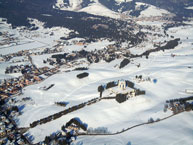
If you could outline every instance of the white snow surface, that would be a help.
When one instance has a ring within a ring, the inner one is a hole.
[[[116,12],[112,11],[101,4],[99,3],[93,3],[91,4],[87,7],[84,8],[78,11],[85,12],[96,15],[104,16],[114,18],[120,18],[120,14]]]
[[[66,115],[58,119],[30,130],[29,133],[35,137],[34,142],[38,142],[48,135],[55,131],[59,130],[62,125],[73,117],[79,117],[84,122],[88,123],[89,127],[107,127],[111,132],[115,132],[136,124],[146,122],[151,116],[155,119],[169,115],[168,113],[164,114],[162,110],[165,100],[180,97],[185,97],[186,95],[182,93],[186,88],[193,88],[193,82],[192,78],[193,70],[186,67],[192,66],[192,61],[193,53],[191,49],[186,47],[173,51],[173,53],[178,53],[182,56],[177,56],[174,58],[170,57],[171,51],[164,54],[160,53],[152,54],[148,61],[143,58],[136,61],[142,65],[139,69],[135,66],[131,64],[121,71],[112,68],[112,67],[120,61],[115,61],[108,65],[103,63],[92,65],[88,72],[90,73],[89,77],[81,80],[76,79],[76,75],[80,72],[63,73],[53,76],[38,85],[27,87],[24,92],[24,96],[31,96],[35,104],[26,106],[23,111],[24,112],[19,118],[19,123],[20,127],[27,126],[32,122],[64,109],[54,105],[54,102],[59,101],[65,101],[69,103],[68,107],[78,104],[98,96],[97,88],[100,84],[104,84],[107,82],[120,79],[128,79],[133,81],[135,75],[141,74],[146,77],[156,78],[159,82],[155,84],[148,82],[137,84],[138,88],[146,90],[146,95],[137,97],[120,104],[119,104],[114,100],[106,100]],[[193,130],[191,123],[193,112],[181,114],[179,118],[178,116],[158,124],[141,127],[117,136],[114,136],[112,142],[110,139],[113,137],[96,137],[92,138],[88,137],[82,137],[77,140],[75,144],[81,141],[85,144],[91,144],[94,140],[94,144],[105,144],[103,143],[111,144],[115,141],[118,144],[126,144],[129,140],[134,144],[139,144],[143,142],[143,140],[148,144],[153,141],[155,143],[159,145],[163,143],[170,144],[175,143],[179,144],[183,141],[188,145],[193,141],[192,138],[191,130]],[[53,88],[46,92],[39,89],[39,88],[52,83],[56,84]],[[175,131],[178,126],[184,129],[183,133]],[[171,134],[179,135],[183,140],[175,138],[172,138]],[[164,142],[160,142],[160,138],[167,138]],[[168,133],[168,126],[169,126],[173,124],[173,125]],[[184,53],[189,50],[188,56]],[[130,135],[134,132],[139,135]],[[145,130],[147,134],[144,135],[143,130]],[[175,120],[175,124],[171,123]],[[186,122],[184,126],[182,122]],[[120,140],[118,136],[122,136]]]
[[[29,96],[33,99],[33,103],[26,104],[22,114],[19,118],[19,127],[28,127],[29,123],[65,109],[65,108],[55,106],[53,102],[62,101],[70,102],[69,103],[66,108],[73,106],[99,96],[97,91],[97,87],[110,81],[124,79],[133,81],[136,83],[136,87],[146,91],[146,95],[135,97],[121,104],[118,103],[114,100],[104,100],[100,102],[71,113],[53,121],[43,125],[41,125],[29,130],[29,133],[34,136],[33,142],[35,143],[44,139],[44,137],[58,130],[60,130],[61,126],[74,117],[78,117],[90,127],[96,128],[99,127],[107,127],[110,132],[116,132],[128,127],[145,122],[151,117],[155,119],[162,118],[171,114],[171,112],[163,113],[163,105],[166,100],[176,98],[185,97],[188,95],[184,93],[185,89],[193,87],[193,69],[188,68],[188,66],[193,67],[192,61],[193,57],[193,51],[192,42],[193,38],[191,33],[192,28],[190,27],[180,27],[169,29],[168,33],[176,37],[180,37],[182,42],[176,49],[163,52],[152,53],[149,57],[149,59],[144,58],[138,58],[134,59],[134,64],[130,64],[123,69],[120,70],[113,67],[122,60],[117,60],[110,63],[101,62],[97,64],[92,64],[89,68],[89,77],[81,80],[77,79],[76,75],[80,73],[75,71],[66,73],[62,72],[50,77],[41,83],[25,88],[24,94],[18,98]],[[172,145],[178,145],[182,144],[191,145],[193,141],[193,126],[191,122],[193,118],[193,112],[187,112],[153,125],[147,125],[136,128],[119,135],[111,136],[78,137],[74,144],[75,145],[83,144],[88,145],[92,144],[97,145],[101,145],[105,144],[112,145],[125,145],[130,142],[135,145],[152,145],[161,145],[165,144]],[[135,76],[141,74],[145,77],[150,77],[159,81],[156,84],[149,82],[138,83],[134,81]],[[47,91],[44,91],[39,88],[55,83],[54,87]],[[135,67],[137,63],[141,64],[140,68]],[[176,54],[176,57],[171,57],[171,54]],[[104,95],[108,95],[107,91]],[[186,38],[188,35],[189,39]]]
[[[152,5],[147,4],[139,2],[136,2],[136,7],[138,7],[142,5],[148,6],[148,8],[141,12],[139,17],[144,17],[159,16],[163,16],[164,14],[167,15],[165,14],[170,14],[167,10],[161,9]]]
[[[188,97],[185,93],[185,89],[193,89],[193,37],[192,33],[193,29],[192,25],[190,26],[176,27],[168,30],[167,33],[181,39],[182,43],[173,50],[168,50],[161,52],[152,53],[147,60],[145,57],[135,59],[123,69],[119,69],[115,66],[120,64],[121,59],[116,60],[109,63],[102,61],[100,63],[89,65],[89,77],[82,79],[77,79],[76,75],[82,72],[80,71],[65,72],[65,68],[61,69],[61,72],[54,75],[48,78],[44,81],[38,84],[26,87],[23,91],[23,95],[15,97],[19,100],[25,97],[31,97],[32,101],[19,103],[20,106],[24,105],[23,112],[17,119],[19,127],[28,127],[32,122],[63,110],[71,106],[77,105],[81,103],[99,96],[97,91],[97,87],[110,81],[123,79],[132,81],[136,83],[136,87],[146,91],[146,95],[138,96],[120,104],[113,100],[103,100],[93,105],[85,107],[46,124],[38,126],[26,132],[34,137],[33,144],[41,141],[47,136],[54,132],[61,129],[61,126],[74,117],[78,117],[90,127],[96,128],[99,127],[107,127],[110,132],[115,132],[120,131],[124,128],[127,128],[137,124],[146,122],[151,117],[155,119],[162,118],[171,114],[171,112],[163,113],[163,107],[166,100],[175,98]],[[183,145],[192,145],[193,139],[193,126],[192,122],[193,118],[193,112],[187,112],[155,124],[138,127],[119,135],[109,136],[94,136],[90,137],[86,136],[80,137],[72,144],[76,145],[126,145],[131,143],[133,145]],[[62,29],[65,31],[59,32],[60,28],[53,28],[56,36],[48,36],[51,30],[42,28],[32,33],[24,32],[19,41],[30,40],[33,44],[21,45],[22,49],[36,49],[36,47],[47,47],[51,48],[55,41],[65,33],[67,35],[70,30]],[[87,45],[87,50],[101,49],[107,45],[114,42],[103,41],[90,44]],[[145,78],[149,77],[153,79],[157,79],[157,83],[147,82],[138,83],[134,79],[136,75],[141,75]],[[13,77],[4,74],[5,67],[11,64],[10,62],[0,63],[0,78]],[[44,55],[42,56],[33,56],[34,63],[39,67],[44,65],[41,61],[50,55]],[[71,45],[65,47],[67,52],[82,49],[83,46]],[[10,48],[1,48],[0,54],[6,54],[9,49],[16,51],[21,49],[14,46]],[[65,107],[59,107],[54,104],[58,101],[64,101],[70,103]],[[148,46],[140,50],[135,50],[136,47],[131,49],[132,52],[137,54],[151,46],[151,44],[144,44]],[[41,90],[42,87],[51,85],[55,84],[52,88],[47,91]],[[41,23],[36,22],[37,25],[41,26]],[[135,64],[142,65],[138,68]],[[47,46],[41,46],[42,42]],[[175,57],[171,57],[171,54],[175,54]],[[108,96],[108,90],[104,95]],[[18,35],[15,29],[14,34]],[[38,34],[42,31],[42,35]],[[7,28],[3,30],[9,30]]]

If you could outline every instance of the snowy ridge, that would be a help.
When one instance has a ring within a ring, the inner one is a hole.
[[[65,101],[69,102],[67,108],[81,103],[96,97],[98,97],[97,87],[102,84],[111,81],[123,79],[127,79],[135,82],[138,87],[147,91],[146,95],[133,98],[122,104],[118,104],[115,100],[105,100],[90,106],[84,108],[45,124],[41,125],[29,130],[28,133],[34,136],[33,142],[36,143],[44,139],[44,137],[60,129],[62,125],[74,117],[79,117],[84,122],[88,123],[89,127],[97,128],[98,127],[107,127],[110,132],[115,132],[127,127],[146,122],[150,116],[155,119],[164,117],[170,115],[170,111],[164,114],[162,110],[165,100],[177,97],[183,97],[187,95],[180,93],[187,88],[191,88],[193,82],[192,77],[192,69],[188,69],[187,66],[192,66],[192,34],[190,33],[191,27],[178,27],[170,29],[167,33],[181,38],[182,44],[175,49],[170,51],[152,53],[149,58],[150,59],[142,58],[136,59],[134,63],[140,63],[142,67],[138,68],[133,64],[130,64],[123,69],[119,70],[114,67],[115,65],[120,64],[120,59],[107,63],[102,62],[90,65],[89,68],[89,77],[79,81],[75,76],[81,72],[74,71],[67,73],[64,72],[66,68],[61,68],[61,72],[50,77],[41,83],[27,87],[19,99],[29,96],[34,100],[28,104],[27,102],[22,114],[18,118],[20,127],[28,127],[30,123],[34,121],[58,112],[64,109],[53,104],[58,101]],[[192,137],[190,126],[192,129],[191,119],[192,121],[192,112],[188,112],[162,122],[156,124],[144,126],[130,130],[120,135],[110,136],[98,136],[88,137],[90,136],[79,137],[74,143],[74,145],[78,145],[82,144],[89,145],[102,145],[106,144],[111,145],[125,145],[130,142],[135,145],[149,145],[150,142],[157,145],[170,144],[170,143],[177,144],[184,143],[187,145],[191,145],[192,141]],[[135,75],[140,75],[141,74],[145,77],[157,78],[159,83],[144,82],[138,83],[134,81]],[[43,91],[39,89],[50,84],[56,84],[53,88],[47,91]],[[88,46],[87,49],[89,50],[96,46],[99,50],[99,44],[93,44],[93,46]],[[39,59],[35,60],[35,64],[41,64],[42,59],[39,55]],[[171,57],[171,53],[178,55],[175,57]],[[171,133],[178,137],[171,138]],[[77,46],[73,45],[68,47],[70,49]],[[97,42],[102,44],[108,42]],[[178,127],[184,131],[179,131]],[[160,141],[160,138],[164,138],[165,139]],[[187,35],[190,39],[186,39]],[[105,95],[109,95],[107,91]],[[82,48],[80,46],[77,50]],[[184,139],[181,140],[179,136]],[[48,57],[44,55],[43,57]]]
[[[148,8],[141,12],[139,17],[145,17],[158,16],[162,16],[168,14],[169,14],[171,13],[166,10],[158,8],[152,5],[139,2],[138,3],[137,1],[136,6],[138,9],[141,5],[145,6],[149,7]]]
[[[120,14],[113,11],[112,11],[104,6],[100,3],[93,3],[91,4],[87,7],[84,8],[78,11],[83,12],[85,12],[96,15],[105,16],[113,18],[120,18]]]
[[[89,2],[85,3],[84,2],[86,1],[82,0],[69,0],[69,3],[63,1],[65,0],[57,0],[57,1],[54,7],[55,8],[62,10],[76,11],[81,12],[85,12],[91,14],[103,16],[114,18],[120,18],[121,16],[121,14],[113,9],[108,8],[101,3],[97,0],[90,0]],[[149,7],[146,9],[141,11],[141,13],[139,17],[143,17],[158,16],[162,16],[166,14],[170,14],[169,12],[163,9],[160,9],[152,5],[144,3],[138,2],[136,2],[136,6],[135,10],[140,10],[140,6],[144,6]],[[116,5],[120,5],[121,3],[126,2],[130,2],[133,0],[115,0]],[[133,10],[126,9],[126,10],[121,13],[123,13],[127,12],[131,12]],[[87,4],[82,7],[81,5],[84,4],[82,3]],[[118,11],[122,9],[121,6],[120,9]]]
[[[12,78],[22,76],[22,72],[6,74],[5,71],[8,66],[24,64],[30,64],[28,54],[32,59],[34,65],[40,69],[43,67],[55,68],[60,71],[52,74],[50,70],[40,76],[46,79],[23,88],[21,95],[12,97],[16,100],[13,104],[22,108],[20,115],[14,117],[18,127],[29,127],[32,122],[42,119],[65,110],[69,108],[99,97],[98,86],[105,85],[109,82],[121,80],[128,80],[134,83],[135,87],[145,91],[144,95],[137,96],[130,98],[124,102],[119,103],[114,99],[104,99],[80,109],[67,113],[44,124],[40,124],[34,127],[29,128],[25,133],[26,136],[30,135],[31,142],[35,144],[43,140],[48,136],[57,131],[71,119],[76,117],[87,124],[89,128],[97,128],[102,127],[107,128],[111,135],[78,136],[72,145],[177,145],[192,145],[193,141],[193,110],[186,112],[182,112],[166,120],[141,126],[136,125],[147,123],[150,118],[154,120],[162,119],[171,115],[172,111],[163,112],[165,101],[179,98],[188,97],[186,90],[193,90],[193,20],[183,21],[186,25],[176,26],[174,20],[160,21],[153,21],[148,19],[156,17],[172,14],[164,9],[160,9],[150,4],[136,2],[134,9],[139,11],[139,21],[134,19],[135,23],[126,23],[134,29],[122,37],[140,32],[145,33],[145,39],[138,44],[134,45],[130,41],[118,42],[121,39],[115,40],[110,40],[107,38],[98,38],[94,41],[87,41],[83,36],[66,39],[73,33],[79,33],[78,31],[72,30],[61,26],[45,27],[46,23],[32,17],[28,16],[30,27],[18,27],[13,29],[11,25],[4,21],[0,17],[0,44],[0,60],[0,81],[6,78]],[[63,10],[82,12],[119,19],[121,13],[117,12],[99,2],[99,0],[57,0],[55,8]],[[111,52],[113,55],[125,53],[124,57],[120,55],[108,63],[103,59],[92,63],[88,62],[87,57],[104,56],[110,57]],[[160,48],[168,42],[175,39],[180,39],[174,49],[159,49],[146,55],[140,55],[150,50]],[[90,19],[97,20],[99,23],[109,18],[90,16],[83,19],[87,31],[88,25],[85,20]],[[118,27],[112,27],[114,32],[117,29],[124,29],[124,25],[125,21],[121,21],[109,19],[107,22],[115,21]],[[74,61],[66,59],[57,60],[54,56],[59,54],[67,54],[70,58],[76,56]],[[111,88],[104,91],[102,97],[114,96],[113,91],[121,88]],[[4,59],[13,53],[16,53],[24,49],[27,54],[17,55],[8,59]],[[80,58],[78,51],[84,50],[90,54]],[[131,61],[124,67],[120,69],[121,63],[125,59]],[[76,77],[84,72],[89,73],[87,77],[80,79]],[[45,12],[40,12],[44,17],[51,18],[52,16]],[[129,2],[132,0],[113,0],[120,4],[123,2]],[[56,102],[67,102],[65,106],[57,106]],[[64,63],[56,63],[52,64],[49,59],[56,61],[67,61]],[[166,24],[175,24],[172,28],[165,29]],[[54,85],[51,89],[44,90],[52,84]],[[140,74],[143,79],[141,80],[136,79]],[[81,70],[75,70],[82,67],[87,69]],[[137,126],[128,131],[129,127]],[[17,60],[23,60],[28,59],[18,63]],[[26,98],[30,98],[30,100],[23,101]],[[120,131],[122,134],[115,134]],[[81,23],[77,23],[78,28]],[[99,50],[101,53],[96,54]],[[120,93],[124,93],[121,89]],[[114,34],[111,31],[110,35]],[[108,50],[109,52],[102,50]]]
[[[87,12],[87,13],[96,15],[105,16],[113,18],[120,18],[120,15],[117,13],[109,9],[96,0],[91,0],[89,5],[86,7],[82,7],[81,5],[83,2],[83,0],[69,0],[69,5],[66,3],[64,3],[64,0],[57,0],[57,1],[54,7],[55,8],[62,10],[76,11],[83,12]]]

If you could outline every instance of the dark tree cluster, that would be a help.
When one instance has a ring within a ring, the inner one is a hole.
[[[126,86],[134,89],[134,85],[136,85],[134,83],[128,80],[126,80]]]
[[[136,96],[139,95],[145,95],[145,91],[144,90],[140,90],[138,89],[134,92],[136,92]]]
[[[74,71],[78,71],[87,70],[89,69],[86,67],[77,67],[79,68],[75,68]]]
[[[43,89],[46,91],[52,88],[55,84],[52,84],[46,88]]]
[[[178,46],[180,39],[181,38],[176,38],[178,39],[171,40],[164,46],[160,47],[161,50],[172,49],[173,49],[177,46]]]
[[[176,99],[167,100],[166,103],[179,102],[183,102],[181,103],[188,101],[193,101],[193,96],[189,96],[191,97],[180,98]]]
[[[122,103],[126,101],[127,99],[127,94],[117,94],[116,96],[116,100],[118,103]]]
[[[153,5],[163,9],[169,10],[168,11],[173,13],[176,14],[176,18],[175,19],[177,18],[181,20],[181,18],[186,17],[193,17],[193,15],[192,10],[186,9],[187,6],[191,6],[193,5],[193,1],[189,0],[136,0],[136,1],[145,3]]]
[[[105,89],[101,84],[98,88],[98,92],[103,92]]]
[[[98,92],[100,92],[100,97],[102,97],[102,94],[106,88],[107,89],[114,87],[119,85],[114,81],[111,82],[109,82],[105,85],[107,86],[100,85],[99,87],[98,85]]]
[[[89,73],[85,72],[80,74],[79,75],[78,73],[77,78],[81,79],[89,76]]]
[[[114,81],[107,83],[106,88],[107,89],[112,88],[116,86],[117,86],[119,85],[115,82]]]
[[[69,53],[65,53],[63,54],[58,54],[52,55],[52,58],[61,59],[66,59],[66,57],[68,54]]]
[[[130,60],[126,58],[120,63],[119,69],[120,67],[120,69],[123,68],[130,63]]]
[[[176,39],[168,41],[166,45],[159,47],[158,47],[154,49],[148,50],[140,55],[139,55],[136,57],[142,56],[140,57],[145,56],[146,56],[147,59],[149,55],[149,54],[153,52],[156,52],[162,50],[162,51],[170,49],[174,49],[177,45],[178,46],[180,39],[181,38],[176,38]]]
[[[56,105],[66,107],[68,103],[69,102],[55,102]]]

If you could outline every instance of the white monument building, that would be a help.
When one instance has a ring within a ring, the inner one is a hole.
[[[123,81],[119,81],[118,84],[118,88],[122,90],[125,90],[126,88],[126,82],[122,80]]]

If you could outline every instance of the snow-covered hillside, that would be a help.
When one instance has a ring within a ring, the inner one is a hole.
[[[81,80],[77,79],[76,76],[79,72],[60,73],[51,77],[39,84],[32,86],[26,88],[21,98],[28,96],[32,98],[33,102],[26,105],[21,116],[19,116],[19,125],[22,127],[27,127],[32,122],[62,110],[64,108],[56,107],[53,103],[57,101],[64,101],[69,102],[68,107],[72,106],[96,97],[100,94],[97,91],[97,86],[113,80],[128,79],[135,82],[135,75],[139,75],[141,74],[145,77],[149,77],[157,79],[157,83],[148,82],[136,83],[136,87],[146,90],[147,94],[143,96],[136,97],[122,104],[118,104],[115,100],[105,100],[91,106],[86,107],[80,110],[43,125],[38,126],[32,129],[28,132],[35,137],[34,143],[43,140],[45,136],[60,129],[63,124],[74,117],[79,117],[91,127],[95,128],[100,127],[107,127],[110,132],[115,132],[130,126],[145,122],[151,117],[155,119],[164,117],[171,114],[169,113],[163,113],[163,107],[165,100],[188,96],[184,92],[185,89],[191,89],[193,86],[193,82],[192,78],[193,70],[187,67],[193,67],[192,62],[193,54],[191,40],[192,42],[192,35],[190,32],[191,27],[186,27],[169,29],[168,33],[181,38],[182,43],[174,50],[163,52],[157,52],[150,55],[149,59],[144,58],[135,59],[135,64],[130,64],[125,68],[121,70],[114,68],[115,65],[121,63],[119,59],[108,64],[101,62],[90,66],[88,72],[90,73],[89,77]],[[161,145],[166,144],[179,144],[184,143],[187,145],[191,145],[193,137],[191,132],[193,128],[191,123],[192,117],[192,112],[181,114],[160,123],[140,127],[124,133],[120,135],[111,136],[79,137],[75,143],[75,145],[84,144],[88,145],[93,144],[97,145],[108,144],[124,145],[130,142],[135,145],[144,144],[146,145],[153,144]],[[46,92],[39,89],[52,83],[56,84],[53,88]],[[141,67],[137,69],[136,64],[140,63]],[[175,57],[171,57],[171,54],[175,54]],[[186,35],[190,38],[187,40]]]
[[[84,4],[85,2],[84,0],[74,1],[75,0],[70,0],[69,3],[63,1],[65,0],[57,0],[56,5],[55,3],[54,8],[56,8],[62,10],[77,11],[82,12],[86,12],[90,14],[98,15],[103,16],[114,18],[120,18],[122,14],[117,11],[122,11],[123,8],[125,10],[121,13],[129,12],[130,13],[134,11],[141,11],[139,17],[145,17],[158,16],[162,16],[168,14],[170,14],[167,10],[161,9],[152,5],[144,3],[138,2],[136,2],[136,6],[135,9],[132,9],[124,8],[124,5],[122,5],[123,1],[125,3],[132,2],[132,0],[126,0],[128,1],[122,0],[115,0],[115,6],[110,6],[106,5],[106,6],[101,3],[97,0],[90,0],[88,3]],[[144,10],[139,10],[141,9],[141,5],[142,6],[148,7]],[[118,10],[112,9],[109,8],[117,7]],[[127,5],[131,5],[130,3]],[[113,2],[112,3],[113,5]]]
[[[90,130],[102,127],[108,129],[109,134],[90,134],[86,131],[81,134],[79,128],[75,131],[71,127],[70,133],[77,133],[72,145],[188,145],[192,145],[193,141],[193,110],[184,110],[175,114],[172,110],[163,111],[163,109],[166,104],[166,100],[170,100],[193,96],[193,21],[189,19],[179,22],[172,19],[162,19],[158,16],[173,15],[168,11],[146,3],[138,2],[131,8],[127,4],[133,0],[113,0],[114,4],[108,7],[109,0],[101,2],[101,0],[57,0],[53,6],[55,10],[50,12],[42,11],[27,18],[27,23],[23,22],[25,26],[16,26],[9,24],[7,19],[0,18],[0,96],[11,98],[4,102],[6,107],[11,108],[10,106],[18,106],[19,113],[9,119],[16,121],[16,125],[33,144],[44,141],[45,137],[55,134],[64,125],[73,118],[78,118],[87,125]],[[123,90],[116,86],[108,89],[106,83],[115,81],[114,86],[120,79],[123,83],[125,79],[134,83],[134,87]],[[117,94],[125,92],[130,95],[138,89],[145,91],[145,94],[131,96],[122,103],[117,101]],[[104,87],[103,96],[100,98],[99,86]],[[85,72],[87,76],[83,78],[77,76]],[[56,103],[65,101],[65,106],[61,106]],[[97,98],[97,102],[89,104],[88,101],[91,102]],[[0,129],[3,126],[0,118]],[[79,108],[80,103],[85,106]],[[154,122],[148,123],[151,118]],[[39,122],[35,125],[31,125],[35,122]],[[20,64],[22,69],[18,70]],[[67,25],[60,25],[61,22]],[[129,63],[122,63],[126,60]],[[74,110],[67,110],[74,107]],[[124,9],[121,4],[125,4]],[[62,17],[64,21],[59,21]],[[16,22],[13,18],[11,22]],[[192,106],[193,108],[193,100],[191,100]],[[67,140],[65,134],[63,138]],[[190,10],[191,6],[186,8]],[[11,72],[7,72],[8,68]],[[56,140],[53,136],[52,140]],[[56,26],[51,24],[56,23]],[[89,15],[85,13],[94,14]]]
[[[137,9],[138,8],[141,6],[147,6],[147,9],[146,9],[142,11],[141,12],[139,17],[146,17],[157,16],[161,16],[170,14],[167,10],[161,9],[159,9],[159,8],[152,5],[147,4],[139,2],[137,2],[136,5]]]
[[[120,18],[120,14],[109,9],[102,5],[103,4],[97,3],[93,3],[91,4],[87,7],[84,8],[78,11],[83,12],[85,12],[96,15],[104,16],[114,18]]]
[[[89,127],[95,128],[100,127],[106,127],[109,131],[113,133],[140,123],[145,123],[151,116],[154,120],[171,115],[171,112],[164,113],[163,108],[164,102],[169,99],[178,98],[187,96],[185,89],[192,89],[193,85],[192,74],[193,74],[192,65],[193,58],[192,43],[193,37],[191,31],[193,26],[182,26],[169,29],[167,32],[168,34],[181,39],[181,43],[176,49],[156,52],[151,54],[148,59],[144,57],[140,58],[134,58],[131,63],[122,69],[116,68],[123,59],[118,59],[108,63],[103,61],[86,66],[90,75],[86,78],[80,80],[76,77],[81,71],[74,71],[66,72],[66,68],[61,67],[59,73],[49,77],[41,83],[29,86],[23,89],[23,94],[17,97],[18,102],[17,105],[24,106],[21,115],[17,117],[19,127],[29,127],[30,123],[66,109],[63,107],[56,106],[55,102],[63,101],[68,102],[67,108],[89,100],[99,96],[97,89],[99,85],[112,81],[125,79],[136,83],[136,87],[146,91],[146,95],[138,96],[120,104],[114,100],[103,100],[97,103],[66,115],[45,124],[30,129],[27,133],[34,137],[33,144],[42,141],[47,136],[56,131],[60,130],[61,126],[74,117],[79,117],[82,121],[87,123]],[[147,125],[136,128],[119,135],[109,136],[96,136],[90,137],[88,136],[80,137],[72,144],[77,145],[83,144],[88,145],[92,144],[96,145],[109,144],[123,145],[130,144],[139,145],[143,143],[144,145],[154,144],[158,145],[169,144],[179,144],[184,143],[187,145],[191,145],[193,137],[191,133],[193,125],[190,123],[192,119],[192,112],[187,112],[173,117],[164,121],[151,125]],[[40,41],[47,42],[49,39],[50,45],[64,33],[68,34],[70,30],[62,28],[43,29],[43,23],[31,18],[31,23],[41,28],[32,33],[20,32],[23,36],[28,37],[33,36],[34,41]],[[172,38],[152,37],[149,41],[129,49],[132,54],[140,54],[149,49],[153,49],[152,42],[168,40]],[[94,49],[101,50],[106,46],[115,43],[106,40],[87,44],[86,51],[93,51]],[[48,55],[32,56],[33,61],[38,67],[49,66],[43,63],[44,60],[52,55]],[[148,82],[139,82],[135,80],[135,75],[143,75],[144,78],[156,79],[158,83]],[[76,45],[63,46],[63,51],[68,52],[77,51],[83,48],[77,44]],[[47,91],[41,89],[50,85],[55,83],[54,87]],[[53,32],[58,35],[53,36],[49,36],[46,32]],[[29,96],[31,100],[27,102],[20,101]],[[77,38],[68,41],[70,43],[83,39]],[[8,63],[1,63],[1,68],[6,67]],[[155,25],[161,29],[162,23]],[[163,29],[158,33],[164,34]],[[150,26],[148,22],[142,24]],[[18,28],[15,33],[22,28]],[[34,43],[32,46],[37,47]],[[21,49],[25,49],[23,45]],[[140,67],[136,66],[140,63]],[[104,95],[108,95],[107,91]],[[146,29],[141,30],[146,32]],[[6,28],[8,31],[10,28]],[[2,54],[4,49],[2,49]]]

